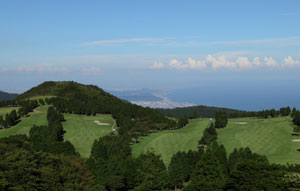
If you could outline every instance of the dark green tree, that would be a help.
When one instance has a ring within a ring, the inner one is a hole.
[[[199,160],[193,172],[190,184],[183,190],[186,191],[193,191],[197,190],[206,191],[222,191],[225,185],[225,176],[223,173],[222,167],[220,163],[213,153],[209,150],[205,153],[205,154],[203,158]]]
[[[163,162],[157,154],[156,156],[153,152],[149,152],[145,154],[142,154],[138,157],[136,162],[137,166],[138,180],[138,184],[135,188],[134,190],[137,191],[165,190],[168,186],[168,176],[166,168]]]
[[[226,126],[228,122],[228,118],[226,112],[217,112],[215,116],[215,128],[222,128],[226,127]]]

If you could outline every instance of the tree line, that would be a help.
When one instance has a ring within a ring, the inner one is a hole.
[[[45,102],[50,105],[51,104],[55,106],[57,110],[63,113],[71,113],[81,115],[96,115],[97,113],[104,114],[111,114],[116,121],[118,127],[119,134],[123,134],[125,132],[129,132],[130,136],[134,138],[147,135],[149,132],[168,129],[172,129],[176,128],[177,124],[174,120],[166,118],[164,115],[154,109],[149,108],[145,108],[130,103],[124,102],[116,98],[112,97],[90,98],[83,95],[81,96],[68,98],[58,97],[49,98],[45,99]]]
[[[17,110],[19,111],[13,110],[4,116],[0,116],[0,127],[5,128],[6,128],[10,127],[14,125],[18,122],[20,118],[25,116],[30,112],[31,112],[39,105],[37,100],[23,100],[14,103],[14,106],[19,106],[21,107]]]
[[[242,112],[234,112],[229,114],[229,118],[238,118],[249,117],[266,118],[272,118],[282,116],[282,117],[290,115],[291,111],[290,107],[288,105],[287,107],[283,107],[278,110],[273,109],[267,110],[256,111]]]
[[[78,155],[79,157],[79,153],[76,153],[75,150],[74,146],[68,141],[64,142],[64,136],[65,132],[61,123],[61,122],[65,121],[63,114],[59,112],[52,106],[51,105],[48,109],[47,114],[48,125],[44,126],[38,126],[34,125],[30,130],[29,135],[29,139],[33,146],[36,150],[55,154],[74,155]]]

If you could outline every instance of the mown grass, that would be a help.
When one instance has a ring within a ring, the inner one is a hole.
[[[0,138],[2,137],[6,137],[10,135],[19,134],[27,134],[28,136],[31,127],[35,124],[38,125],[46,125],[47,123],[46,114],[48,106],[40,106],[32,112],[29,113],[30,116],[21,118],[19,123],[14,126],[7,129],[1,129],[0,132]]]
[[[3,117],[8,113],[9,113],[13,110],[15,109],[17,112],[20,107],[0,107],[0,116],[4,116]]]
[[[202,138],[203,130],[207,127],[209,123],[209,119],[193,119],[195,120],[190,120],[188,125],[181,129],[175,130],[167,130],[156,133],[153,133],[145,137],[140,138],[138,143],[132,145],[133,156],[137,157],[142,153],[152,150],[157,154],[161,155],[162,160],[167,164],[169,164],[172,156],[177,152],[180,151],[197,150],[197,143]]]
[[[82,157],[89,157],[92,146],[95,140],[108,134],[112,132],[112,126],[114,123],[113,118],[109,115],[101,115],[99,114],[95,116],[88,116],[69,114],[64,115],[66,120],[63,124],[64,129],[66,132],[65,136],[64,134],[64,139],[69,141],[73,144],[76,149],[76,151],[80,153]],[[93,121],[97,120],[103,123],[107,123],[111,125],[98,125]]]
[[[99,114],[95,116],[87,116],[71,114],[64,114],[66,120],[63,124],[64,129],[66,132],[64,136],[64,140],[70,141],[75,147],[76,151],[80,153],[82,157],[89,157],[92,145],[95,140],[112,132],[112,126],[114,123],[114,121],[110,115],[103,115]],[[46,116],[48,107],[49,106],[45,105],[44,106],[40,106],[34,110],[34,112],[29,113],[30,117],[23,117],[19,123],[14,126],[7,129],[0,129],[0,137],[6,137],[11,135],[20,134],[27,134],[28,136],[30,130],[33,125],[47,125],[47,120]],[[111,124],[107,126],[105,125],[97,125],[94,121],[96,120],[105,123]]]
[[[292,135],[293,129],[290,117],[279,117],[281,118],[265,119],[264,120],[253,118],[249,118],[233,119],[229,120],[228,126],[226,128],[218,130],[218,142],[224,144],[229,154],[235,148],[245,147],[249,147],[253,152],[267,156],[271,163],[277,163],[281,164],[290,163],[300,163],[300,152],[296,151],[300,147],[300,143],[294,142],[291,140],[296,139],[300,139],[300,137]],[[238,122],[246,122],[249,124],[238,124]]]

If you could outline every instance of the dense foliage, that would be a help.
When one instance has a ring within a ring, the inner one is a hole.
[[[0,91],[0,101],[3,101],[12,100],[18,96],[18,94],[7,93],[2,91]]]
[[[228,119],[227,114],[226,112],[217,112],[215,116],[215,128],[222,128],[226,127],[227,123],[228,123]]]
[[[237,113],[239,114],[246,113],[245,111],[236,110],[232,109],[224,108],[213,107],[205,106],[200,105],[200,106],[180,107],[181,108],[167,109],[159,109],[160,112],[167,116],[177,118],[182,118],[186,116],[187,116],[190,118],[214,118],[216,113],[221,111],[226,112],[230,117],[230,114]]]
[[[286,107],[279,108],[281,109],[279,110],[272,109],[268,110],[255,111],[243,112],[234,112],[229,114],[229,118],[233,118],[250,117],[266,118],[270,118],[282,116],[282,117],[290,115],[291,111],[290,107],[288,106]]]
[[[209,127],[207,128],[203,131],[203,135],[199,142],[198,141],[199,145],[209,145],[215,141],[217,140],[217,131],[216,131],[214,123],[210,123]]]
[[[0,127],[3,128],[8,128],[18,123],[20,118],[27,115],[28,113],[34,111],[32,110],[38,106],[38,102],[37,101],[25,100],[20,100],[16,102],[15,101],[14,106],[20,106],[19,110],[18,111],[14,110],[4,116],[0,116]],[[9,102],[3,102],[6,103],[11,103]]]
[[[3,191],[28,191],[65,191],[69,190],[78,191],[95,191],[104,190],[100,187],[97,187],[93,179],[92,175],[87,168],[84,160],[74,156],[54,155],[36,151],[32,146],[28,139],[25,135],[16,135],[0,139],[0,190]]]
[[[74,146],[68,141],[64,142],[63,136],[65,132],[61,123],[64,119],[63,115],[57,111],[54,107],[50,106],[47,113],[48,125],[46,126],[33,126],[30,131],[29,133],[30,141],[32,142],[35,149],[46,152],[55,154],[76,155]]]

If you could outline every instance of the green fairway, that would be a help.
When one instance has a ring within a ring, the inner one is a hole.
[[[64,114],[66,120],[63,124],[64,129],[67,133],[63,136],[65,140],[69,140],[75,147],[76,151],[80,153],[82,157],[89,157],[92,146],[95,140],[112,132],[112,126],[114,123],[114,121],[111,115],[103,115],[99,114],[95,116],[89,116],[69,114]],[[99,120],[102,123],[106,123],[110,125],[99,125],[94,122],[95,121]]]
[[[262,119],[251,118],[231,119],[228,124],[226,128],[218,130],[218,142],[224,144],[229,154],[234,148],[249,147],[253,151],[267,156],[270,162],[283,164],[288,163],[300,163],[300,154],[297,150],[300,146],[300,142],[293,142],[292,139],[300,139],[300,137],[296,136],[292,136],[293,130],[291,121],[291,117],[282,117],[278,118],[268,119],[260,120]],[[239,124],[239,122],[244,122],[248,124]]]
[[[40,106],[33,111],[35,112],[30,112],[29,115],[31,116],[27,117],[23,117],[19,123],[14,126],[7,129],[1,129],[0,132],[0,138],[3,137],[16,134],[27,134],[27,136],[29,132],[31,127],[35,124],[38,125],[46,125],[47,123],[46,114],[48,106]]]
[[[6,117],[5,116],[6,114],[11,112],[11,111],[15,109],[17,112],[20,107],[0,107],[0,116]]]
[[[137,157],[139,155],[148,151],[149,150],[153,149],[154,152],[161,155],[162,160],[167,164],[170,162],[172,155],[179,151],[196,150],[198,141],[202,138],[203,130],[207,127],[209,123],[209,119],[193,119],[195,120],[190,120],[188,125],[182,129],[176,130],[166,130],[161,132],[155,133],[150,134],[149,136],[143,137],[139,139],[139,143],[132,145],[133,152],[133,156]]]
[[[66,132],[64,136],[64,140],[68,140],[75,146],[76,151],[80,153],[82,157],[89,157],[89,156],[94,140],[106,135],[112,132],[112,125],[114,125],[114,121],[111,115],[103,115],[99,114],[95,116],[89,116],[70,114],[64,114],[66,120],[63,124],[64,129]],[[46,115],[48,107],[47,105],[43,105],[45,106],[40,106],[34,110],[35,111],[28,114],[31,116],[21,118],[21,121],[16,125],[7,129],[0,129],[0,137],[6,137],[10,135],[19,134],[29,134],[30,128],[34,125],[47,125],[47,120]],[[14,108],[9,108],[3,109],[3,107],[1,111],[9,112]],[[101,122],[100,125],[97,124],[93,121],[98,121]],[[109,125],[101,125],[101,123],[106,123]]]

